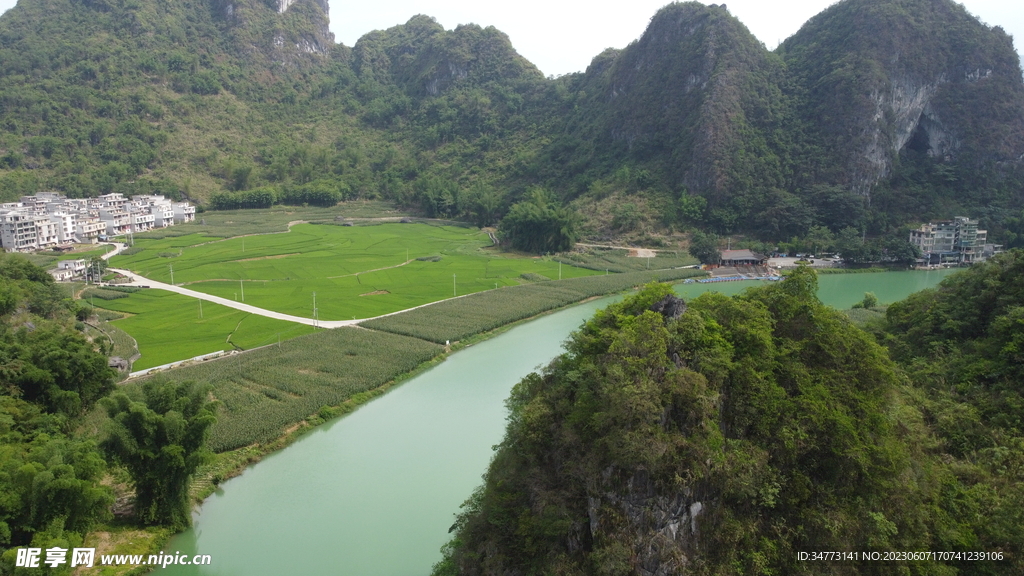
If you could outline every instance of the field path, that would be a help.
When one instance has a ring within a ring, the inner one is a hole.
[[[656,252],[677,252],[679,251],[664,249],[660,250],[621,246],[581,243],[577,242],[576,246],[599,248],[625,250],[629,252],[628,256],[632,257],[651,258],[656,257]]]
[[[369,320],[380,318],[431,305],[438,302],[432,302],[402,310],[370,318],[351,320],[339,320],[331,321],[300,317],[273,311],[253,306],[240,302],[200,292],[179,286],[164,283],[146,278],[127,270],[110,268],[108,270],[118,273],[130,279],[131,283],[119,284],[121,286],[128,286],[145,287],[164,290],[206,301],[213,302],[228,307],[266,317],[298,323],[323,328],[337,328],[356,325]],[[463,295],[447,299],[463,298],[467,295]]]
[[[354,273],[337,276],[330,276],[326,279],[334,279],[352,276],[358,276],[362,274],[397,268],[404,266],[414,261],[414,260],[408,260],[402,263],[395,265],[371,270],[367,270]]]

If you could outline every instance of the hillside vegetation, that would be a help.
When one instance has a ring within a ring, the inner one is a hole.
[[[509,398],[508,430],[478,491],[465,504],[435,575],[460,574],[1008,574],[1022,568],[1021,412],[1015,318],[1022,303],[1017,290],[999,287],[1021,279],[1019,251],[955,276],[888,309],[888,323],[875,329],[892,354],[841,314],[817,301],[815,273],[803,267],[778,284],[752,289],[732,298],[709,292],[684,304],[664,285],[651,285],[639,294],[600,312],[570,338],[565,354],[519,383]],[[884,563],[859,556],[837,560],[801,561],[799,551],[874,552],[924,550],[996,553],[972,559],[965,555]]]
[[[0,20],[0,195],[5,199],[52,188],[74,196],[154,192],[192,199],[214,208],[266,208],[276,203],[322,205],[353,198],[384,198],[434,217],[457,217],[490,226],[513,214],[509,235],[524,225],[548,231],[543,245],[523,244],[532,251],[555,251],[581,235],[635,237],[693,226],[777,241],[806,236],[814,226],[874,235],[897,234],[905,222],[963,214],[981,218],[997,240],[1018,241],[1024,147],[1024,91],[1018,57],[1003,29],[987,27],[950,0],[843,0],[808,22],[799,32],[771,53],[724,6],[673,2],[656,13],[643,37],[626,47],[598,54],[585,72],[546,80],[496,28],[465,25],[447,31],[426,15],[363,37],[352,47],[334,44],[327,29],[326,0],[298,0],[280,15],[275,2],[194,0],[169,3],[150,0],[23,0]]]

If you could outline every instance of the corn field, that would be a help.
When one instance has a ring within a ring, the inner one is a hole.
[[[654,281],[672,281],[706,274],[696,269],[677,269],[584,277],[503,288],[471,294],[463,298],[449,300],[395,315],[364,322],[360,326],[377,330],[410,336],[442,344],[448,341],[455,341],[594,296],[619,292]]]
[[[216,453],[256,443],[264,443],[280,437],[287,427],[317,413],[322,407],[338,405],[354,395],[380,386],[442,353],[442,347],[419,339],[358,328],[341,328],[307,335],[250,352],[173,370],[173,379],[177,381],[194,381],[210,384],[213,396],[223,404],[208,444]],[[128,389],[140,387],[141,379],[126,385]],[[156,375],[150,378],[166,380],[166,376]]]

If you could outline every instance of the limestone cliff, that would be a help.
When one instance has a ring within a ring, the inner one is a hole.
[[[334,37],[329,28],[329,0],[215,0],[236,48],[257,59],[265,59],[280,65],[291,66],[307,64],[313,58],[327,56],[335,46]]]
[[[896,3],[879,0],[844,0],[811,19],[798,33],[783,43],[779,50],[797,81],[791,87],[799,104],[800,114],[808,119],[816,152],[823,153],[830,162],[824,163],[817,176],[848,186],[869,197],[871,189],[890,175],[894,160],[900,153],[911,149],[940,161],[1007,162],[1024,155],[1024,93],[1020,65],[1009,36],[999,27],[989,28],[970,15],[961,4],[930,0],[908,0]],[[973,106],[964,103],[983,101],[985,105]]]

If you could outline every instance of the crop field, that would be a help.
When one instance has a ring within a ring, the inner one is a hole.
[[[312,318],[315,292],[319,320],[338,320],[372,317],[463,294],[522,284],[521,275],[535,274],[554,279],[594,275],[599,273],[540,258],[507,257],[493,250],[488,235],[474,228],[393,223],[369,226],[296,225],[288,232],[216,240],[196,234],[152,240],[137,239],[135,255],[114,257],[110,266],[125,268],[157,281],[170,282],[172,269],[175,283],[198,291],[297,316]]]
[[[287,427],[317,413],[322,407],[338,405],[355,395],[378,387],[440,354],[443,347],[419,339],[358,328],[341,328],[307,335],[253,352],[176,369],[169,376],[177,381],[195,381],[211,385],[213,396],[223,404],[209,441],[210,448],[219,452],[278,438]],[[129,393],[138,393],[141,379],[125,385]],[[166,381],[168,375],[161,374],[149,378]]]
[[[289,223],[297,221],[327,223],[349,218],[360,218],[399,217],[407,215],[404,211],[399,210],[389,203],[378,201],[361,200],[341,203],[332,208],[312,207],[278,206],[266,209],[253,209],[218,211],[209,211],[197,214],[194,222],[155,230],[135,235],[136,240],[159,239],[196,234],[207,236],[211,238],[226,238],[250,234],[261,234],[287,231]]]
[[[698,264],[698,260],[689,255],[686,251],[676,251],[658,250],[654,258],[646,258],[630,257],[627,250],[595,247],[579,247],[575,250],[569,253],[557,256],[556,259],[565,263],[600,271],[617,272],[621,273],[649,269],[658,269],[675,268]]]
[[[254,315],[209,302],[202,302],[202,318],[199,317],[199,300],[160,290],[142,290],[134,293],[103,291],[120,297],[105,299],[100,297],[88,298],[90,290],[100,293],[102,289],[89,289],[85,293],[86,299],[96,307],[129,314],[126,318],[109,322],[136,339],[141,356],[133,365],[134,371],[221,350],[248,349],[277,342],[279,337],[285,339],[312,332],[313,327]]]
[[[705,275],[703,271],[691,269],[670,270],[593,276],[555,282],[545,282],[478,293],[463,298],[450,300],[398,314],[361,323],[368,328],[412,336],[439,343],[454,341],[594,296],[618,292],[653,281],[670,281]]]

